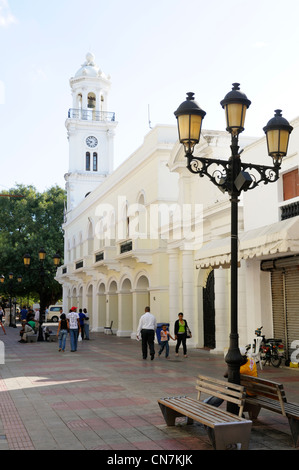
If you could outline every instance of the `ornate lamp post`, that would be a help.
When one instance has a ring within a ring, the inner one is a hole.
[[[194,93],[188,93],[186,101],[181,104],[174,114],[177,119],[180,142],[184,145],[187,162],[187,167],[190,172],[197,174],[201,177],[206,176],[221,190],[229,194],[231,203],[231,310],[230,314],[231,326],[229,350],[225,359],[228,365],[228,382],[240,384],[240,366],[242,358],[239,350],[238,337],[238,216],[238,203],[241,192],[253,189],[263,182],[265,184],[277,181],[282,160],[287,153],[289,136],[293,128],[289,124],[287,120],[282,117],[281,110],[276,110],[275,115],[264,128],[267,140],[268,154],[273,158],[273,166],[268,166],[245,163],[241,161],[239,149],[239,135],[244,129],[246,112],[251,103],[245,94],[241,92],[238,83],[234,83],[232,89],[220,103],[225,110],[227,130],[231,135],[231,157],[225,160],[197,157],[193,155],[195,145],[199,142],[203,118],[206,113],[199,106],[194,99]]]
[[[40,305],[40,323],[38,341],[43,341],[42,326],[44,319],[45,309],[46,307],[44,299],[45,277],[46,273],[44,267],[44,262],[46,258],[46,254],[45,249],[41,248],[38,253],[39,263],[39,274],[41,282]],[[31,256],[28,253],[23,256],[24,267],[29,268],[31,263]],[[60,263],[61,257],[59,253],[56,253],[53,257],[53,262],[56,269]]]
[[[9,297],[9,304],[10,312],[9,327],[13,327],[16,328],[16,299],[14,299],[14,302],[12,302],[13,292],[14,285],[13,284],[14,274],[15,273],[11,272],[8,275],[8,279],[9,279],[8,283]],[[1,274],[0,279],[0,281],[3,285],[5,281],[5,276]],[[17,282],[20,283],[22,282],[22,276],[18,274],[17,278]],[[14,304],[14,313],[12,313],[12,303],[15,303]]]

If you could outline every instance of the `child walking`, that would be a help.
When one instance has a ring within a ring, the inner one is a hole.
[[[160,345],[160,349],[158,353],[159,358],[162,352],[163,352],[164,348],[166,349],[165,356],[167,359],[169,356],[169,339],[170,337],[173,341],[174,339],[167,330],[167,326],[166,325],[162,325],[162,329],[160,333],[161,340]]]

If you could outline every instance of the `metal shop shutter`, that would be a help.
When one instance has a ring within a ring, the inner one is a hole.
[[[291,343],[295,340],[299,340],[299,272],[298,267],[294,269],[286,269],[285,274],[286,305],[287,334],[288,338],[288,346],[290,350]]]
[[[273,315],[273,325],[274,337],[282,339],[285,345],[286,337],[285,312],[285,306],[284,283],[284,276],[282,271],[275,270],[271,274],[272,301]]]
[[[285,270],[276,270],[271,273],[272,298],[273,316],[273,321],[274,337],[283,339],[286,351],[290,354],[291,345],[294,340],[299,340],[299,271],[297,266],[292,268],[285,268]]]

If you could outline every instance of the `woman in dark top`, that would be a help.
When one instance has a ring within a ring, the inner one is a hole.
[[[181,342],[183,346],[184,357],[187,357],[187,348],[186,344],[187,334],[187,329],[188,325],[186,320],[183,319],[183,313],[179,313],[178,315],[179,319],[175,322],[174,329],[175,339],[177,340],[176,349],[175,347],[176,356],[178,356],[178,352]]]
[[[59,339],[59,351],[65,351],[66,339],[68,331],[68,328],[66,316],[63,312],[60,317],[59,325],[58,326],[57,335]]]

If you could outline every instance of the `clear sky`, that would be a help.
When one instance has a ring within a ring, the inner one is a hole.
[[[263,135],[262,128],[274,114],[274,109],[280,108],[289,121],[299,116],[299,0],[291,0],[146,0],[0,0],[0,190],[13,187],[16,183],[33,184],[40,192],[56,184],[64,188],[64,175],[68,170],[68,144],[65,123],[68,110],[72,105],[69,81],[84,61],[87,52],[93,52],[97,63],[104,73],[112,75],[112,86],[109,98],[109,111],[115,111],[118,124],[115,141],[115,167],[122,163],[143,141],[145,135],[149,132],[148,105],[152,126],[159,124],[176,124],[173,113],[189,91],[195,92],[196,100],[207,113],[203,128],[225,130],[224,113],[219,103],[230,89],[233,82],[241,82],[241,89],[253,103],[247,113],[245,135],[259,137]]]

